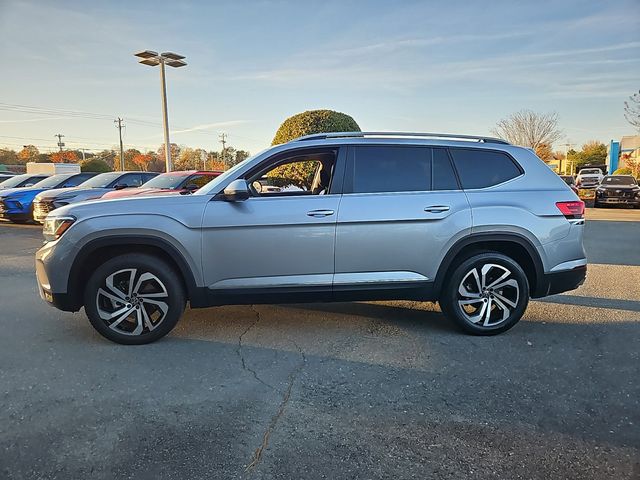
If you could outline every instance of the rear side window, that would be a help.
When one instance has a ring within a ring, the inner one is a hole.
[[[418,147],[372,146],[361,146],[354,149],[352,160],[353,170],[352,193],[370,193],[416,191],[425,191],[430,190],[431,180],[431,154],[430,149]]]
[[[453,148],[450,149],[463,189],[474,189],[483,188],[499,184],[521,175],[521,170],[510,157],[504,153],[479,149],[460,149]]]

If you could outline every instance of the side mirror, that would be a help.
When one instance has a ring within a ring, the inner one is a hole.
[[[197,184],[192,183],[185,185],[184,189],[190,193],[194,192],[200,188]]]
[[[250,196],[249,188],[246,180],[242,179],[238,179],[233,181],[225,188],[223,193],[225,198],[225,200],[233,202],[247,200]]]

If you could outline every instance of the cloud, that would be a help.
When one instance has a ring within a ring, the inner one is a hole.
[[[235,126],[248,123],[250,122],[247,120],[231,120],[229,121],[225,121],[206,124],[198,125],[189,128],[174,130],[170,133],[174,134],[178,134],[194,132],[212,129],[218,129],[222,128]]]

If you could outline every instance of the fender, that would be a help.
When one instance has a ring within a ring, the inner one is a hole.
[[[499,233],[473,233],[457,241],[449,250],[443,259],[437,272],[434,284],[434,291],[436,296],[440,295],[441,289],[451,265],[456,257],[463,249],[472,245],[495,241],[502,242],[509,242],[517,244],[525,249],[532,260],[534,265],[536,278],[536,284],[530,286],[532,296],[543,288],[544,270],[543,263],[537,250],[533,244],[524,236],[520,234],[511,232]]]
[[[136,235],[115,235],[98,238],[90,241],[82,247],[76,256],[71,268],[67,288],[67,292],[78,292],[77,283],[80,276],[80,272],[84,265],[89,262],[92,254],[100,249],[105,247],[124,246],[149,246],[157,248],[163,251],[175,264],[178,268],[185,283],[187,290],[187,297],[191,303],[198,304],[200,295],[194,275],[183,255],[172,245],[167,241],[161,238],[149,235]]]

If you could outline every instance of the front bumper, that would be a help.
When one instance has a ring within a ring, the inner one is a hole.
[[[0,200],[0,219],[6,219],[10,220],[15,219],[25,219],[29,218],[30,214],[30,210],[29,206],[22,205],[21,203],[14,201],[8,201]]]
[[[628,205],[632,205],[636,206],[640,205],[640,198],[636,197],[597,197],[596,200],[598,204],[605,204]]]
[[[51,285],[50,276],[50,271],[61,268],[56,263],[57,260],[53,254],[57,242],[51,242],[43,245],[43,247],[36,252],[35,265],[37,283],[40,296],[47,303],[61,310],[72,312],[78,311],[81,307],[78,303],[77,296],[73,296],[68,293],[59,292]]]
[[[586,278],[587,268],[586,264],[569,270],[564,270],[555,272],[545,273],[535,293],[532,297],[537,298],[557,294],[576,289],[583,284]]]

